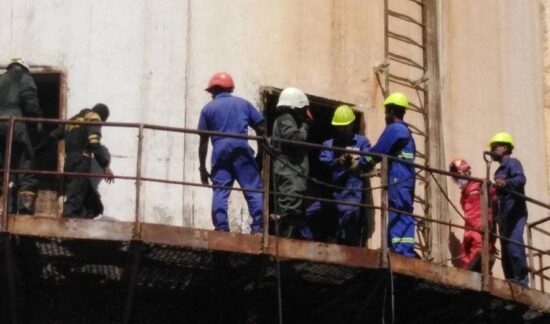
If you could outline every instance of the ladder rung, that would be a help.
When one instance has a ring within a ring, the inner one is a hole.
[[[411,59],[404,56],[398,55],[390,52],[388,58],[393,61],[401,63],[412,67],[417,68],[423,71],[424,71],[424,67]]]
[[[420,6],[424,6],[424,3],[422,1],[418,0],[407,0],[414,3],[415,3]]]
[[[388,15],[396,18],[401,19],[408,22],[415,24],[421,27],[422,27],[426,26],[422,23],[411,17],[401,13],[392,10],[388,10]]]
[[[409,124],[408,126],[410,127],[413,132],[420,133],[418,134],[426,137],[427,136],[426,133],[421,130],[417,127],[413,125]]]
[[[389,81],[392,82],[403,85],[403,86],[411,88],[417,90],[425,92],[426,90],[422,87],[415,85],[415,82],[407,78],[401,77],[393,74],[389,74]]]
[[[414,45],[422,49],[424,49],[424,46],[411,38],[407,36],[402,35],[389,31],[388,32],[388,37],[391,38],[404,42],[409,44]]]

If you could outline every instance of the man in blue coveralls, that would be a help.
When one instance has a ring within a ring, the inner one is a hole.
[[[415,220],[412,215],[414,205],[415,173],[414,167],[395,161],[389,160],[388,173],[388,187],[389,207],[403,212],[389,211],[388,242],[391,251],[409,257],[417,256],[414,250],[415,240]],[[416,151],[415,142],[408,126],[403,120],[408,104],[408,99],[404,94],[396,92],[389,95],[384,102],[386,127],[375,145],[371,148],[370,152],[389,155],[410,162],[414,162]]]
[[[207,170],[205,164],[208,147],[209,135],[201,135],[199,149],[200,174],[202,184],[208,184],[209,176],[215,186],[231,187],[236,179],[242,189],[251,189],[262,190],[262,184],[260,171],[254,157],[254,153],[247,140],[235,138],[218,136],[212,136],[211,140],[213,148],[211,159],[211,176]],[[234,88],[234,81],[228,73],[217,73],[212,76],[206,89],[212,96],[212,100],[201,111],[198,127],[199,130],[204,130],[247,135],[249,126],[253,128],[259,136],[265,134],[264,118],[250,102],[231,94]],[[228,214],[228,198],[231,191],[227,188],[213,188],[212,218],[216,231],[229,231]],[[252,218],[251,229],[251,234],[261,233],[263,226],[263,196],[262,192],[243,191]]]
[[[497,191],[498,205],[497,221],[499,225],[501,239],[502,257],[502,262],[505,278],[516,282],[523,285],[528,285],[528,271],[525,248],[524,246],[507,241],[510,240],[524,244],[523,235],[528,213],[525,199],[514,194],[514,192],[524,195],[525,191],[526,178],[520,161],[511,157],[514,146],[512,137],[507,132],[500,132],[491,137],[490,144],[493,159],[501,164],[494,174],[495,186]]]
[[[329,167],[332,172],[331,176],[334,184],[346,189],[336,189],[333,193],[333,198],[339,201],[357,204],[361,204],[364,187],[364,181],[360,177],[361,172],[366,170],[369,166],[366,156],[354,155],[347,153],[338,152],[327,149],[321,151],[319,158],[321,162]],[[326,141],[322,144],[328,148],[335,147],[367,152],[370,147],[370,143],[368,139],[361,135],[354,133],[354,122],[356,118],[355,114],[349,106],[345,105],[341,105],[336,109],[331,123],[335,128],[336,134],[335,138]],[[360,207],[341,204],[337,204],[339,230],[337,235],[339,243],[349,245],[359,246],[361,238],[361,230],[364,223],[360,214]]]

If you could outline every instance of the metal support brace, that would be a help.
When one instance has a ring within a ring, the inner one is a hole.
[[[7,232],[8,224],[8,214],[9,192],[9,173],[11,166],[11,155],[13,138],[14,118],[13,116],[10,116],[8,122],[8,132],[5,143],[4,160],[3,182],[2,185],[2,208],[3,208],[1,221],[0,226],[0,232]]]
[[[0,233],[0,240],[3,246],[4,250],[6,278],[7,282],[9,303],[10,321],[11,324],[15,324],[18,323],[17,316],[17,298],[15,282],[16,278],[15,273],[15,265],[13,253],[12,244],[11,234],[3,232],[4,233]]]
[[[269,216],[270,182],[270,176],[271,172],[270,168],[271,164],[271,158],[269,154],[263,149],[262,172],[263,172],[262,176],[264,192],[263,195],[263,224],[264,228],[263,235],[262,249],[264,253],[267,252],[269,240]],[[267,139],[259,145],[267,144]]]
[[[140,264],[143,252],[143,242],[136,240],[132,240],[128,249],[128,260],[122,277],[120,282],[127,283],[127,293],[125,302],[124,307],[123,319],[123,323],[126,324],[130,323],[131,317],[135,296],[135,291],[137,284]]]
[[[489,182],[485,179],[483,183],[482,198],[482,220],[483,240],[481,261],[482,263],[482,272],[483,276],[482,283],[482,288],[485,292],[489,290],[490,268],[489,237],[490,235],[488,219],[489,203],[490,203],[489,194]]]
[[[135,207],[135,216],[133,234],[133,239],[141,239],[141,193],[142,175],[141,171],[142,165],[143,137],[144,129],[144,124],[139,124],[138,136],[137,159],[135,188],[136,192],[135,193],[136,198]]]
[[[388,259],[388,208],[389,204],[388,195],[388,159],[384,156],[381,162],[381,227],[380,225],[381,233],[381,267],[386,268],[388,265],[387,261]]]
[[[533,254],[533,250],[529,248],[528,251],[528,267],[530,275],[530,286],[532,289],[536,289],[535,272],[534,259]],[[532,229],[532,228],[528,226],[527,229],[527,237],[529,247],[533,246]]]

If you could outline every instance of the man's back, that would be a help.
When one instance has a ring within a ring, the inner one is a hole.
[[[42,114],[38,104],[37,89],[36,85],[30,74],[23,69],[18,67],[9,70],[0,77],[0,116],[35,116],[40,117]]]
[[[263,121],[263,117],[256,109],[253,105],[244,99],[237,97],[225,92],[218,95],[204,107],[201,112],[198,129],[245,135],[248,133],[248,127],[255,125]],[[213,144],[222,139],[230,139],[229,137],[213,136],[211,138]],[[238,141],[247,142],[246,140],[231,138],[231,140]]]

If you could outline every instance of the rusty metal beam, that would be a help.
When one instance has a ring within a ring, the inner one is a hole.
[[[122,284],[127,283],[127,292],[123,316],[123,324],[128,324],[131,320],[131,316],[133,308],[135,295],[135,291],[137,284],[140,264],[143,252],[143,242],[135,240],[131,240],[128,252],[128,261],[122,275],[121,282]]]
[[[275,237],[269,236],[270,243],[267,252],[263,253],[261,237],[243,234],[184,228],[165,225],[141,223],[143,244],[158,244],[235,253],[275,256]],[[132,223],[95,221],[91,220],[70,220],[40,217],[17,216],[10,219],[9,229],[14,234],[52,237],[103,240],[115,240],[130,241],[132,234]],[[344,266],[375,269],[380,269],[381,251],[323,243],[284,239],[279,238],[278,255],[284,259],[336,264]],[[389,253],[393,272],[422,279],[440,284],[476,291],[482,291],[481,274],[451,267],[442,266],[418,259],[407,258],[397,254]],[[489,293],[500,298],[512,300],[550,313],[550,295],[490,277]]]

